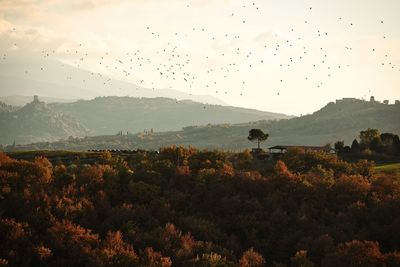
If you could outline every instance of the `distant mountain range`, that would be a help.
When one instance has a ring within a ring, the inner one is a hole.
[[[76,150],[99,149],[157,149],[164,146],[173,145],[195,146],[200,148],[245,149],[253,146],[247,139],[248,131],[253,128],[260,128],[271,136],[262,146],[266,147],[279,144],[290,145],[323,145],[340,140],[344,140],[346,144],[350,144],[353,139],[358,137],[360,131],[369,128],[376,128],[383,132],[400,133],[400,103],[390,105],[372,101],[366,101],[355,99],[343,99],[328,104],[320,110],[310,115],[276,121],[268,121],[264,120],[250,123],[192,126],[186,127],[180,131],[156,132],[142,132],[134,134],[105,135],[72,140],[67,140],[51,143],[39,143],[16,147],[17,150],[46,149],[63,149]],[[109,99],[92,100],[95,101],[113,101]],[[214,108],[206,107],[206,110]]]
[[[121,131],[125,133],[135,133],[143,131],[175,131],[189,125],[201,125],[227,123],[239,123],[257,120],[277,120],[291,117],[286,115],[234,107],[204,104],[187,100],[179,101],[174,99],[162,98],[103,97],[99,97],[92,100],[81,100],[70,103],[57,103],[47,104],[38,100],[30,103],[21,108],[12,107],[3,104],[4,110],[0,109],[0,120],[2,127],[0,131],[0,144],[10,144],[14,142],[20,144],[43,141],[47,142],[70,137],[79,137],[114,134]]]
[[[24,58],[9,58],[6,64],[0,64],[0,97],[10,97],[10,91],[14,97],[10,99],[15,101],[15,96],[29,96],[36,95],[45,96],[49,98],[68,99],[91,99],[100,96],[112,96],[149,97],[147,98],[163,97],[181,100],[187,99],[202,103],[222,105],[226,105],[224,102],[215,97],[208,95],[202,95],[190,94],[171,89],[162,89],[144,88],[129,82],[113,79],[102,74],[89,71],[63,63],[57,60],[48,58],[44,59],[31,56]],[[2,101],[8,104],[18,104],[14,102],[9,102],[3,98]]]

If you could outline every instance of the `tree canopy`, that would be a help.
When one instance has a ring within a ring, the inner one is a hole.
[[[257,142],[258,144],[258,149],[260,149],[260,143],[267,140],[269,136],[269,134],[263,132],[262,130],[258,129],[251,129],[249,132],[248,140],[253,142]]]
[[[138,266],[142,267],[199,266],[251,266],[255,267],[268,266],[400,266],[400,233],[398,225],[400,218],[400,185],[398,177],[373,173],[373,162],[364,161],[349,163],[332,154],[301,149],[290,150],[278,161],[256,161],[248,150],[238,153],[201,150],[195,148],[168,147],[160,150],[159,154],[143,151],[125,156],[117,153],[75,154],[69,158],[67,152],[48,152],[32,153],[32,160],[17,160],[0,152],[0,266]]]

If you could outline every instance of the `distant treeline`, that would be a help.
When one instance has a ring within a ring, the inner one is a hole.
[[[350,158],[365,158],[377,160],[382,160],[400,157],[400,140],[398,135],[391,133],[380,133],[378,129],[374,129],[368,128],[369,129],[360,132],[359,136],[359,140],[354,139],[351,146],[345,146],[344,141],[339,141],[335,143],[335,149],[338,151],[339,155]]]

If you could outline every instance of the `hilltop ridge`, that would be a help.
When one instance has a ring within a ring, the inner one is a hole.
[[[102,149],[156,149],[170,145],[196,146],[201,148],[240,149],[252,148],[252,144],[246,138],[250,129],[255,128],[261,129],[269,134],[270,138],[263,144],[264,148],[273,145],[323,145],[341,140],[348,144],[355,138],[357,138],[360,131],[369,128],[378,128],[381,132],[400,133],[400,104],[386,104],[361,100],[355,100],[354,104],[346,101],[339,100],[329,103],[321,109],[309,115],[276,121],[261,120],[252,122],[233,124],[213,124],[188,126],[179,131],[155,132],[149,132],[143,131],[137,134],[119,135],[103,135],[77,140],[73,142],[63,141],[47,144],[35,144],[19,147],[23,150],[36,149],[58,149],[67,148],[73,150]]]
[[[49,105],[54,109],[69,115],[75,118],[89,128],[92,135],[113,134],[119,131],[134,133],[142,131],[144,129],[158,131],[174,131],[179,130],[189,125],[199,125],[229,123],[240,123],[259,120],[270,120],[290,118],[289,116],[282,114],[235,107],[215,105],[208,105],[188,100],[181,101],[174,99],[160,97],[155,98],[114,97],[97,97],[91,100],[82,100],[71,103],[56,103]]]
[[[71,136],[83,136],[87,133],[88,129],[68,115],[55,111],[44,102],[36,100],[20,108],[11,107],[7,111],[1,110],[0,113],[0,123],[2,126],[0,129],[0,143],[11,143],[15,141],[19,143],[32,142],[54,141]]]
[[[283,114],[226,106],[202,104],[191,100],[179,100],[167,98],[141,98],[108,96],[110,97],[97,97],[91,100],[80,100],[70,103],[55,103],[47,104],[38,99],[20,108],[8,106],[13,112],[3,112],[1,116],[4,127],[0,141],[1,144],[11,144],[14,140],[19,144],[38,142],[48,142],[71,137],[79,137],[114,134],[120,131],[132,133],[140,132],[144,129],[158,131],[177,131],[189,125],[200,125],[226,123],[241,123],[256,120],[278,120],[292,117]]]

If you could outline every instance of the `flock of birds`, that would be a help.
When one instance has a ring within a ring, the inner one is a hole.
[[[170,88],[176,87],[193,93],[192,88],[203,88],[218,95],[235,94],[242,96],[247,92],[249,72],[256,72],[265,65],[276,65],[274,67],[281,70],[282,75],[275,77],[275,84],[281,84],[273,91],[279,96],[290,74],[290,70],[295,67],[303,68],[305,63],[312,71],[308,75],[304,74],[303,80],[310,82],[310,86],[321,87],[339,71],[344,71],[352,65],[345,62],[338,64],[332,59],[337,56],[331,54],[329,49],[323,46],[316,48],[309,45],[303,36],[295,27],[287,29],[286,33],[281,36],[277,34],[272,34],[268,41],[261,41],[259,50],[253,51],[247,47],[243,47],[240,42],[234,42],[242,38],[241,34],[237,32],[232,34],[235,29],[231,29],[223,35],[215,35],[212,29],[204,27],[193,26],[190,31],[182,32],[170,32],[168,42],[151,51],[135,49],[117,57],[111,49],[95,59],[98,67],[104,71],[91,72],[91,75],[101,79],[104,86],[112,90],[122,88],[114,88],[111,79],[104,73],[112,73],[124,80],[137,82],[140,86],[154,89],[159,88],[158,84],[169,84]],[[184,40],[189,40],[198,38],[211,44],[217,44],[223,42],[233,44],[222,49],[216,49],[214,53],[204,56],[200,53],[186,49]],[[69,58],[73,58],[74,66],[80,68],[88,61],[93,59],[87,44],[77,43],[74,47],[61,52]],[[400,72],[400,68],[392,61],[389,51],[378,51],[378,48],[370,47],[371,56],[383,54],[378,65]],[[156,42],[164,42],[166,33],[162,31],[158,31],[150,25],[143,25],[147,38]],[[55,48],[50,50],[44,50],[40,51],[43,64],[39,71],[46,72],[46,59],[57,58],[59,51]],[[245,26],[250,18],[243,18],[238,10],[224,15]],[[313,35],[313,40],[317,40],[330,38],[330,32],[317,28]],[[339,16],[336,20],[346,31],[356,27],[354,23]],[[262,12],[256,2],[247,2],[240,8],[251,9],[255,12]],[[233,80],[240,80],[240,91],[229,90],[229,83]],[[353,47],[349,45],[344,45],[342,51],[334,52],[344,54],[353,52]],[[308,18],[301,23],[313,29],[319,25],[313,25]],[[385,25],[384,19],[375,19],[377,24]],[[7,53],[3,53],[2,58],[3,63],[7,61]],[[313,7],[307,7],[310,18],[313,12]],[[65,80],[73,80],[73,76],[66,74]],[[387,35],[383,33],[382,40],[390,39]],[[25,75],[29,75],[29,69],[24,69]],[[185,8],[192,8],[191,4],[185,4]],[[198,65],[203,66],[202,71],[197,70]],[[92,77],[80,81],[84,84]],[[143,73],[147,73],[145,80]],[[264,75],[269,75],[267,70]],[[17,42],[13,46],[18,47]]]

